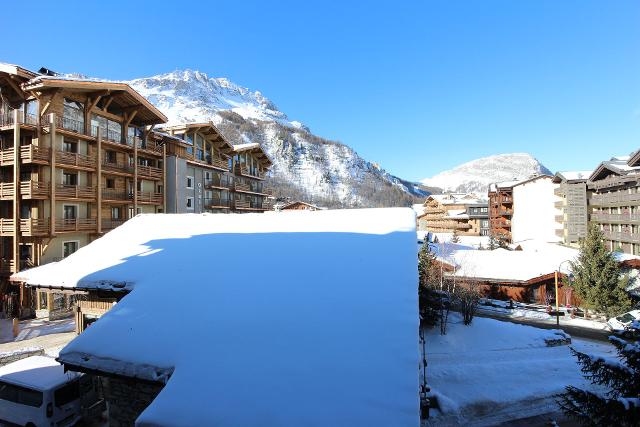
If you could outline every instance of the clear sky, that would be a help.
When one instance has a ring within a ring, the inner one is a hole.
[[[293,120],[303,121],[315,134],[349,144],[368,160],[378,162],[389,171],[404,178],[416,180],[481,156],[509,152],[530,152],[552,170],[593,169],[599,161],[640,148],[640,1],[539,0],[374,2],[286,1],[233,1],[183,2],[142,1],[7,2],[2,5],[4,42],[0,46],[0,61],[16,63],[33,69],[43,66],[62,72],[78,72],[98,77],[127,80],[185,68],[197,69],[262,92]]]

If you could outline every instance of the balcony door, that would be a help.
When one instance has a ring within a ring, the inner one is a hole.
[[[73,220],[77,219],[78,207],[75,205],[64,205],[63,208],[63,219],[66,220]]]

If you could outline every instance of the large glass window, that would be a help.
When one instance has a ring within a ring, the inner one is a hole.
[[[127,130],[127,143],[132,146],[137,143],[139,148],[145,148],[143,138],[143,133],[142,129],[133,126],[129,126]]]
[[[66,129],[72,130],[79,133],[84,133],[84,104],[80,102],[74,101],[66,98],[64,99],[63,116],[63,127]]]
[[[77,206],[73,205],[64,205],[63,208],[63,217],[65,220],[76,219],[77,217]]]
[[[78,185],[78,175],[75,173],[70,173],[65,171],[64,173],[63,171],[63,184],[66,185],[73,186]]]
[[[99,127],[102,135],[102,138],[116,142],[121,142],[122,129],[122,125],[118,122],[96,114],[93,114],[91,119],[92,129],[92,135]]]
[[[196,159],[199,160],[203,161],[204,159],[204,148],[203,150],[204,144],[204,140],[200,135],[196,135]]]
[[[193,145],[194,143],[193,139],[193,135],[189,133],[185,134],[185,142],[189,145],[186,150],[188,154],[193,154]]]

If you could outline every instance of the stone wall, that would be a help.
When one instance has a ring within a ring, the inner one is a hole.
[[[3,366],[31,356],[43,356],[44,352],[43,348],[27,348],[27,349],[6,353],[0,353],[0,366]]]
[[[125,427],[133,426],[137,418],[143,411],[157,396],[164,386],[163,384],[141,382],[134,380],[100,377],[102,384],[104,394],[108,404],[108,412],[109,426],[114,427]]]

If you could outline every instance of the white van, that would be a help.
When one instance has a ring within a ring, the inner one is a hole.
[[[80,382],[82,374],[69,371],[65,373],[62,365],[52,358],[41,356],[32,356],[4,366],[0,368],[0,425],[21,426],[72,426],[80,420],[82,412],[80,394]]]

